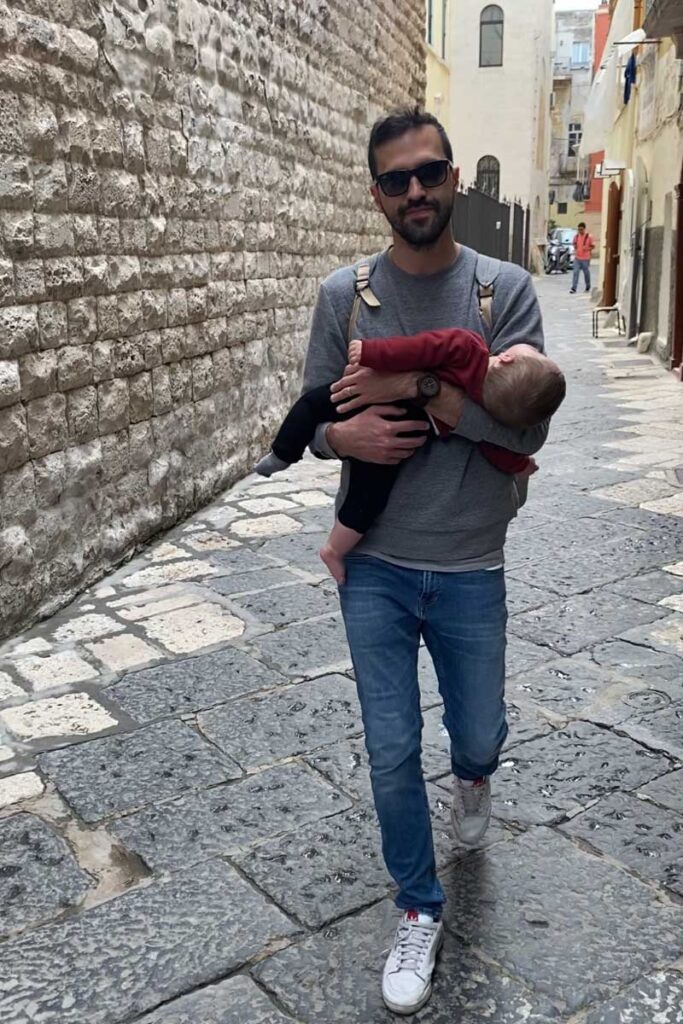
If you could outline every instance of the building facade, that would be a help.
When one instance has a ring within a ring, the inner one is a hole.
[[[588,105],[589,121],[582,145],[584,149],[604,147],[603,243],[601,249],[602,303],[616,303],[625,319],[629,336],[637,339],[642,349],[650,347],[670,366],[681,366],[683,317],[676,313],[683,297],[681,282],[683,262],[678,256],[681,238],[680,223],[683,174],[683,6],[676,0],[652,0],[648,3],[618,0],[610,7],[610,29],[601,70],[594,83]]]
[[[551,105],[551,142],[549,188],[549,221],[558,226],[575,227],[580,220],[586,220],[585,202],[589,194],[588,164],[581,165],[578,154],[583,130],[583,116],[592,81],[594,26],[594,12],[586,9],[556,11],[553,58],[553,87]],[[596,224],[592,223],[588,228],[594,235]]]
[[[597,167],[603,163],[605,155],[603,149],[597,152],[588,154],[587,159],[588,167],[585,182],[588,192],[585,202],[584,213],[584,219],[592,236],[599,243],[602,236],[603,180],[596,172]],[[593,79],[600,68],[610,27],[610,16],[609,5],[605,2],[594,12],[593,47],[593,62],[592,73]],[[594,254],[599,257],[599,247]]]
[[[499,198],[518,199],[531,210],[532,258],[535,249],[535,264],[540,264],[538,247],[544,243],[547,231],[547,206],[550,139],[549,109],[552,78],[551,56],[553,0],[530,0],[490,4],[477,0],[449,0],[447,15],[449,22],[446,45],[450,99],[445,124],[453,143],[456,164],[460,167],[463,185],[473,184]]]
[[[372,119],[392,105],[424,102],[424,0],[394,0],[359,7],[314,0],[234,0],[175,0],[68,3],[57,0],[8,0],[0,17],[0,433],[0,636],[53,610],[161,530],[170,527],[250,469],[297,391],[310,317],[320,279],[335,267],[385,245],[386,227],[369,200],[366,144]]]
[[[425,25],[426,55],[426,84],[425,109],[436,116],[443,125],[450,125],[450,63],[451,7],[458,0],[426,0]]]

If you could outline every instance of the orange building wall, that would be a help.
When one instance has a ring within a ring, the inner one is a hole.
[[[602,208],[603,192],[604,183],[602,179],[595,179],[594,174],[596,165],[604,160],[604,150],[590,155],[589,159],[591,188],[590,197],[585,203],[586,222],[589,231],[595,235],[599,234]],[[594,23],[593,76],[598,71],[601,62],[610,27],[610,7],[605,4],[596,11]]]
[[[602,58],[609,31],[610,23],[610,15],[608,5],[604,5],[595,12],[594,36],[593,72],[594,76],[600,65]]]

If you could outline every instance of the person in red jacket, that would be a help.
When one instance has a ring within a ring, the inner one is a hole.
[[[554,413],[565,396],[565,379],[558,366],[531,346],[519,344],[493,357],[482,337],[469,330],[448,329],[422,332],[413,336],[351,341],[346,375],[352,374],[360,365],[380,371],[399,372],[424,369],[423,394],[438,393],[441,379],[460,388],[501,423],[514,427],[532,427]],[[401,465],[382,465],[351,460],[349,487],[327,542],[319,554],[338,583],[345,582],[344,559],[383,510]],[[343,389],[333,396],[326,385],[303,394],[288,413],[267,455],[254,468],[263,477],[282,470],[303,457],[319,423],[344,419],[360,410],[342,415],[337,408]],[[496,468],[509,474],[529,475],[537,469],[534,460],[488,443],[479,443],[479,451]],[[435,435],[445,440],[450,436],[451,428],[426,414],[417,395],[406,411],[407,428],[428,419]]]

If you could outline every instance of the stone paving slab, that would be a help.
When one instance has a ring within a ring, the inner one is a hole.
[[[577,723],[538,739],[519,745],[504,756],[495,778],[495,798],[494,813],[501,819],[524,824],[547,824],[560,821],[566,816],[575,813],[598,797],[617,789],[632,790],[655,777],[666,773],[672,764],[664,757],[651,752],[630,740],[586,723]]]
[[[570,655],[603,641],[630,627],[643,625],[664,617],[668,614],[667,610],[623,597],[615,602],[614,595],[595,592],[585,595],[575,596],[566,601],[553,603],[515,616],[510,620],[509,627],[514,634],[536,643],[551,646],[561,654]]]
[[[673,561],[680,550],[680,538],[670,533],[652,534],[643,530],[634,530],[631,536],[619,536],[611,546],[592,547],[587,541],[547,555],[536,553],[520,564],[511,565],[510,575],[531,585],[548,589],[563,596],[570,596],[610,584],[625,577],[661,567],[668,561]]]
[[[553,714],[569,719],[582,719],[605,725],[615,725],[666,706],[679,697],[683,683],[679,677],[677,667],[675,678],[667,680],[666,673],[649,670],[645,676],[642,666],[629,666],[619,671],[616,666],[604,667],[582,653],[541,667],[526,675],[510,681],[508,688],[509,697],[532,701]],[[646,679],[653,680],[649,686]]]
[[[232,602],[239,611],[247,613],[260,622],[280,626],[319,616],[338,612],[339,608],[338,598],[329,594],[322,588],[303,583],[247,596],[234,597]]]
[[[557,595],[548,590],[532,586],[522,581],[508,576],[506,580],[506,601],[508,612],[510,616],[535,608],[544,606],[549,603],[557,600]]]
[[[268,695],[239,699],[198,715],[198,722],[202,733],[246,770],[319,748],[362,730],[354,683],[345,676],[330,675],[295,685]]]
[[[599,517],[559,523],[550,519],[534,530],[525,531],[513,537],[506,553],[506,564],[515,576],[516,570],[525,564],[538,558],[539,552],[547,551],[555,553],[559,557],[583,548],[606,549],[620,540],[624,540],[628,531],[621,526],[616,526]],[[642,533],[633,530],[632,542],[643,541]]]
[[[661,533],[681,537],[683,533],[683,525],[680,520],[672,516],[668,516],[634,507],[624,507],[620,508],[613,508],[603,514],[599,517],[611,523],[632,528],[640,529],[648,533]]]
[[[586,1015],[585,1024],[683,1024],[683,973],[676,971],[657,971],[638,980],[613,999],[599,1007],[593,1009]]]
[[[33,749],[47,749],[61,745],[65,742],[79,742],[97,734],[110,733],[121,726],[111,711],[99,700],[95,700],[88,692],[77,692],[26,702],[0,712],[0,727],[5,727],[19,742],[32,745]]]
[[[664,599],[677,594],[683,594],[683,578],[658,570],[651,572],[639,575],[615,582],[606,588],[609,592],[648,603],[657,604]]]
[[[553,727],[546,717],[542,714],[532,705],[520,701],[514,703],[508,700],[506,704],[506,717],[509,730],[507,738],[503,748],[504,752],[520,744],[549,733]]]
[[[508,577],[538,588],[546,589],[557,595],[566,597],[586,592],[595,587],[599,587],[623,577],[630,570],[617,564],[615,559],[607,559],[597,551],[584,550],[576,551],[554,557],[543,555],[510,569]],[[635,566],[633,572],[637,571],[640,566]]]
[[[663,707],[647,715],[635,717],[627,720],[623,725],[623,730],[634,739],[651,748],[668,754],[683,761],[683,701]]]
[[[0,1007],[3,1024],[26,1024],[37,1020],[46,1024],[122,1024],[172,998],[237,969],[272,941],[296,933],[291,923],[226,864],[213,861],[123,896],[18,940],[0,946]]]
[[[522,638],[516,636],[512,633],[508,633],[506,653],[506,672],[508,677],[528,672],[540,664],[556,657],[556,652],[550,648],[536,645]]]
[[[0,780],[0,810],[18,803],[40,796],[44,790],[44,781],[33,771],[23,771]]]
[[[683,768],[658,778],[640,788],[639,793],[661,805],[683,815]]]
[[[295,584],[300,578],[286,568],[262,568],[257,570],[229,576],[223,576],[209,580],[203,585],[225,596],[241,595],[265,591],[269,588]]]
[[[294,1014],[308,1024],[394,1024],[397,1018],[383,1006],[380,991],[381,972],[399,917],[389,901],[383,901],[375,907],[327,927],[324,932],[291,946],[251,969],[254,976]],[[492,965],[479,960],[448,932],[435,977],[434,995],[426,1008],[409,1019],[417,1024],[479,1024],[484,1020],[497,1024],[548,1024],[560,1016],[550,1003]]]
[[[220,650],[165,665],[128,674],[106,690],[107,695],[132,718],[141,723],[167,716],[199,711],[224,703],[233,698],[285,683],[285,678],[243,651],[233,648]]]
[[[331,672],[347,671],[352,665],[346,642],[346,635],[340,614],[308,623],[286,627],[251,641],[251,647],[255,654],[278,671],[293,678],[312,677]]]
[[[683,659],[683,614],[670,614],[665,618],[649,625],[640,626],[620,633],[621,638],[635,644],[640,644],[673,654]]]
[[[246,546],[241,546],[229,551],[213,551],[205,553],[206,564],[211,566],[216,578],[226,574],[237,575],[264,569],[272,569],[277,563],[272,559],[266,558],[258,551]],[[201,580],[204,587],[215,583],[215,579]]]
[[[662,651],[635,643],[619,640],[615,640],[595,647],[591,652],[592,659],[599,665],[610,668],[619,676],[636,679],[660,688],[666,683],[667,692],[680,695],[683,699],[683,661],[673,653]]]
[[[270,558],[293,564],[300,568],[322,577],[327,577],[327,571],[320,558],[319,551],[327,539],[329,528],[316,532],[303,532],[267,541],[259,549],[260,553]],[[332,518],[330,514],[330,526]]]
[[[567,489],[560,503],[552,491],[539,494],[532,492],[530,498],[530,503],[535,513],[542,513],[550,518],[562,521],[569,520],[573,522],[592,516],[600,516],[614,505],[584,492]],[[593,451],[595,447],[595,439],[592,434],[589,442]]]
[[[333,815],[349,808],[352,802],[314,773],[296,763],[266,770],[236,783],[194,793],[160,806],[152,806],[114,822],[110,828],[128,850],[140,856],[155,871],[178,870],[190,864],[222,854],[234,854],[274,835],[298,829],[301,825]]]
[[[538,829],[455,865],[445,880],[449,911],[445,923],[474,948],[529,984],[536,992],[562,1001],[571,1012],[606,998],[656,964],[675,961],[683,949],[683,908],[660,903],[656,891],[618,868],[583,851],[548,829]]]
[[[180,998],[139,1019],[137,1024],[292,1024],[291,1017],[283,1014],[269,999],[253,981],[244,976],[236,976],[225,981]]]
[[[0,821],[0,936],[4,936],[47,920],[81,903],[93,882],[79,867],[66,842],[38,817],[25,813],[19,813]]]
[[[683,897],[683,817],[649,802],[628,794],[614,793],[600,801],[592,807],[560,827],[569,834],[584,840],[603,853],[635,870],[642,878],[654,880]]]
[[[221,783],[241,775],[241,770],[235,762],[215,749],[183,722],[170,721],[125,735],[115,736],[44,754],[39,757],[39,765],[42,772],[55,783],[59,791],[84,821],[94,822],[115,813],[136,808],[162,798],[175,796],[188,789]]]
[[[266,843],[247,854],[234,858],[243,872],[288,913],[309,927],[319,928],[338,917],[358,910],[386,894],[391,882],[381,856],[379,831],[374,809],[368,805],[360,805],[333,818],[307,825],[294,833]]]

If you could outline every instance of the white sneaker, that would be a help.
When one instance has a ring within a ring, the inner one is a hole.
[[[412,1014],[422,1008],[430,998],[432,990],[432,977],[437,955],[443,943],[443,924],[434,920],[431,915],[409,910],[404,915],[397,929],[393,946],[386,962],[383,974],[382,993],[385,1004],[393,1012],[399,1014]]]
[[[451,819],[456,839],[461,844],[467,846],[475,846],[481,841],[488,827],[491,814],[491,788],[489,776],[474,781],[464,780],[455,776],[451,809]]]

